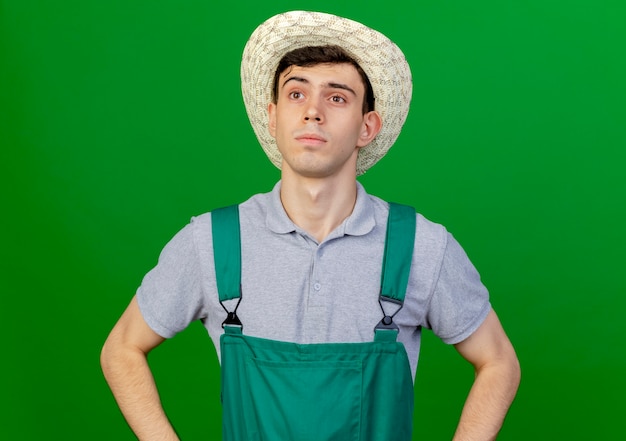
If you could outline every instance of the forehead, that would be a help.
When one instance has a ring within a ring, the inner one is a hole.
[[[349,63],[323,63],[310,66],[290,66],[281,73],[279,77],[279,87],[282,88],[292,83],[299,84],[308,84],[316,86],[331,87],[338,85],[342,85],[347,86],[360,94],[364,93],[365,86],[360,75],[355,66]],[[289,81],[294,79],[296,81]]]

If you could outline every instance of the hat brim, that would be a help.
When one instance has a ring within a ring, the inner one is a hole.
[[[274,16],[263,23],[253,32],[244,49],[241,67],[242,92],[246,110],[255,134],[271,162],[280,169],[282,158],[274,138],[269,134],[267,108],[272,98],[272,88],[275,72],[282,57],[292,50],[308,46],[336,45],[342,47],[360,66],[369,78],[375,97],[375,108],[381,116],[383,123],[381,131],[367,146],[361,148],[357,161],[357,175],[361,175],[385,155],[396,140],[407,117],[412,91],[411,71],[403,53],[394,43],[381,33],[352,20],[320,12],[292,11]]]

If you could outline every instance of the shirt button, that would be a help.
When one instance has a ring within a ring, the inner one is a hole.
[[[319,291],[321,288],[321,284],[319,283],[315,283],[314,285],[314,289],[317,291]]]

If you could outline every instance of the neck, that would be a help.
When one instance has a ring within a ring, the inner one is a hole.
[[[305,178],[282,172],[281,184],[281,201],[287,214],[295,224],[306,231],[320,243],[352,213],[356,200],[357,189],[355,176],[348,178],[336,177],[336,179],[323,179]]]

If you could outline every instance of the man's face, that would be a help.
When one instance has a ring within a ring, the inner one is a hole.
[[[276,103],[270,103],[268,109],[270,134],[276,139],[278,148],[283,157],[283,173],[292,172],[303,176],[320,178],[346,173],[355,175],[358,150],[369,143],[377,134],[381,126],[380,116],[375,112],[362,113],[365,88],[362,80],[353,64],[323,64],[307,67],[292,66],[280,74],[278,82],[278,98]]]

